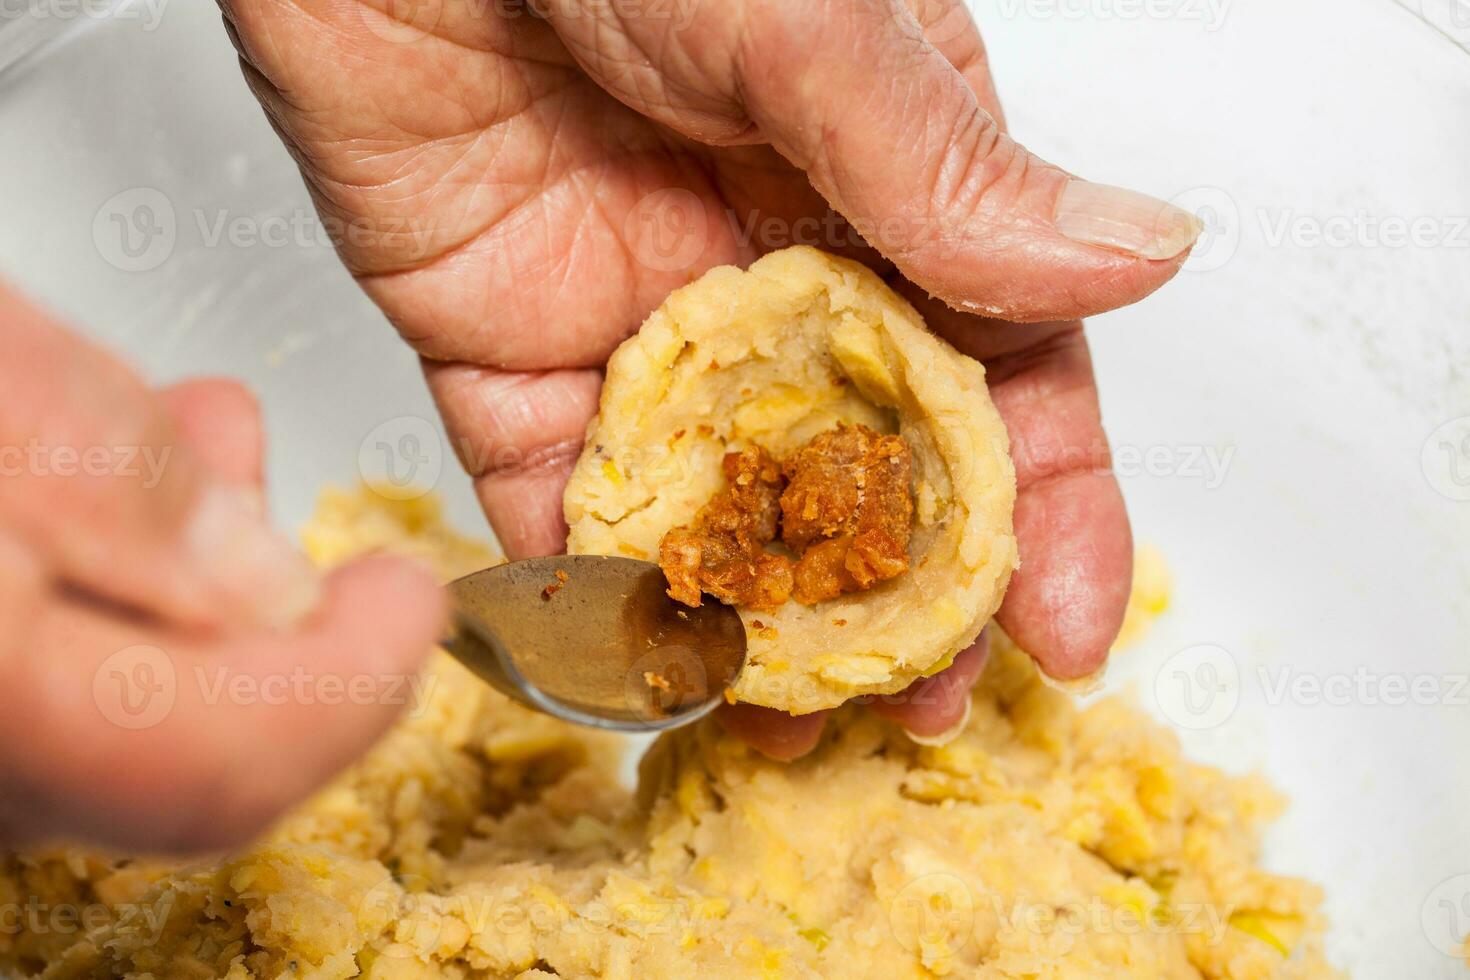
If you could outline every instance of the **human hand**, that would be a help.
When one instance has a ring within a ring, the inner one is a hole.
[[[434,645],[444,610],[434,578],[406,562],[378,558],[354,563],[321,580],[263,516],[261,421],[249,392],[229,380],[200,380],[152,391],[111,356],[57,326],[14,293],[0,285],[0,511],[0,747],[0,848],[55,838],[78,838],[144,852],[205,850],[245,841],[361,753],[399,713],[401,684]],[[343,703],[326,696],[332,678],[364,695]],[[321,697],[295,697],[302,676]]]
[[[961,0],[765,0],[625,2],[487,0],[355,0],[220,0],[249,83],[294,155],[323,217],[355,231],[338,245],[346,266],[423,358],[427,379],[491,524],[511,558],[557,553],[566,544],[561,495],[596,404],[605,358],[669,292],[716,264],[744,264],[793,237],[773,241],[762,229],[816,229],[821,247],[867,261],[915,304],[938,333],[987,365],[992,395],[1009,428],[1020,488],[1014,517],[1022,561],[997,619],[1052,677],[1079,678],[1100,667],[1121,622],[1131,575],[1131,538],[1121,492],[1111,473],[1081,317],[1140,300],[1176,273],[1200,227],[1184,212],[1132,192],[1086,183],[1036,158],[1007,135],[980,37]],[[945,674],[919,683],[908,705],[887,698],[882,709],[921,734],[957,720],[984,652],[977,646]],[[771,755],[794,757],[814,746],[823,720],[743,707],[726,712],[725,723]],[[671,252],[650,247],[649,228],[678,231]]]

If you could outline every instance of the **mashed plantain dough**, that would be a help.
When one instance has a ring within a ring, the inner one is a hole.
[[[1301,980],[1336,976],[1323,959],[1318,889],[1258,867],[1259,836],[1281,802],[1259,779],[1231,777],[1183,759],[1171,734],[1116,698],[1083,707],[1040,682],[1030,659],[1000,638],[974,695],[971,717],[960,737],[941,747],[921,747],[867,711],[838,710],[815,754],[793,765],[769,762],[707,722],[663,738],[645,759],[636,796],[615,781],[617,741],[518,708],[441,655],[427,673],[427,694],[371,753],[253,846],[221,858],[184,863],[128,858],[61,846],[0,857],[0,976],[386,980],[786,978],[970,978],[1044,980]],[[305,538],[312,556],[327,564],[379,549],[431,559],[446,579],[486,564],[490,552],[447,531],[431,498],[395,502],[367,491],[326,493]],[[1166,576],[1149,552],[1128,615],[1135,636],[1165,604]]]
[[[814,439],[847,423],[901,438],[911,457],[913,523],[906,570],[864,591],[845,592],[823,601],[751,604],[741,610],[750,638],[747,665],[733,690],[737,699],[801,714],[832,707],[860,694],[892,693],[941,668],[972,641],[996,610],[1018,558],[1011,520],[1016,487],[1006,432],[989,398],[982,366],[928,333],[917,313],[865,267],[803,246],[765,256],[745,271],[722,266],[674,293],[610,359],[599,411],[565,495],[570,551],[660,560],[660,542],[671,529],[690,525],[726,484],[722,462],[728,453],[759,449],[778,461],[788,460]],[[811,578],[806,592],[799,576],[792,586],[811,598],[831,593]]]

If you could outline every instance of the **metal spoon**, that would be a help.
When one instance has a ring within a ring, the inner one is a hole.
[[[456,580],[447,586],[454,603],[454,634],[444,645],[454,656],[497,689],[520,703],[561,719],[585,725],[628,732],[659,731],[687,724],[714,710],[745,663],[746,633],[736,610],[713,601],[691,609],[668,598],[666,577],[656,564],[627,558],[579,555],[531,559],[488,568]]]

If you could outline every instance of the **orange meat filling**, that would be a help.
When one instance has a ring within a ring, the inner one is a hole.
[[[904,573],[909,567],[908,544],[912,529],[911,452],[900,437],[880,434],[860,425],[843,425],[817,436],[780,465],[760,447],[725,455],[722,465],[728,485],[701,509],[691,524],[669,530],[660,543],[660,559],[673,599],[698,607],[705,592],[728,604],[770,611],[793,597],[806,605],[865,589]],[[765,548],[779,538],[795,558]]]

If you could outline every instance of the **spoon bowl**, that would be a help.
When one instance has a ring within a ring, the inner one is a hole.
[[[561,555],[502,564],[457,579],[447,587],[454,602],[454,632],[445,647],[459,660],[501,692],[527,706],[574,723],[627,732],[654,732],[685,725],[707,714],[720,704],[744,663],[747,636],[736,610],[713,601],[692,609],[670,599],[663,571],[654,563],[619,557]]]

